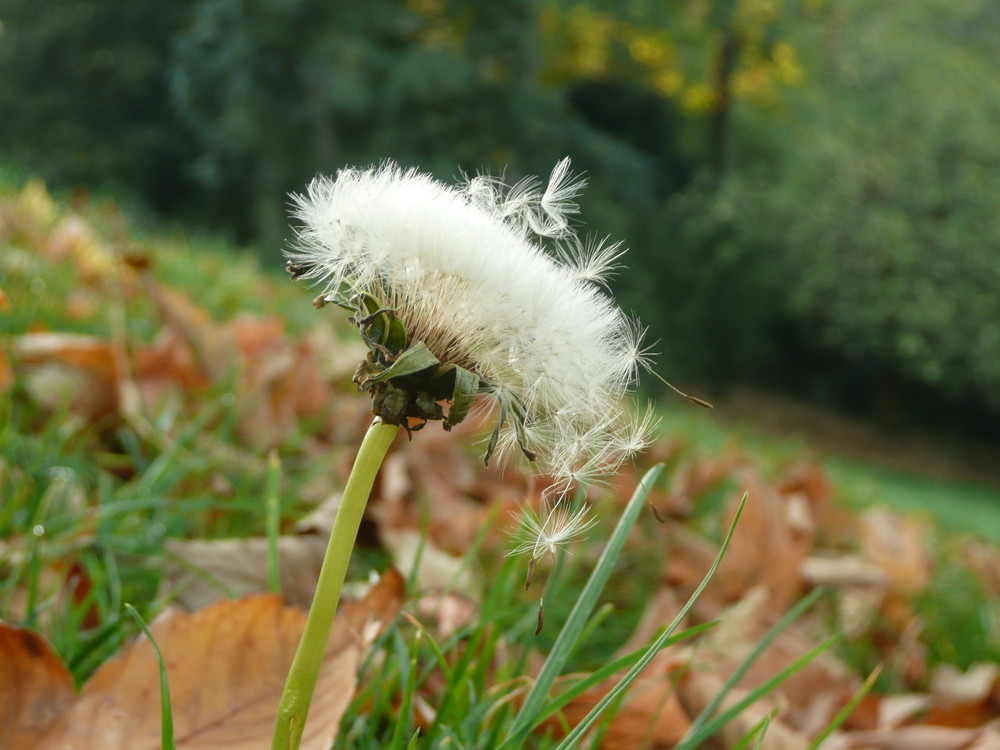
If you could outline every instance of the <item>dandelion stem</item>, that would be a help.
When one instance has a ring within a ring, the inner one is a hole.
[[[386,424],[377,418],[366,434],[356,458],[338,509],[303,634],[288,675],[278,710],[272,750],[298,750],[307,715],[358,530],[378,470],[398,430],[398,426]]]

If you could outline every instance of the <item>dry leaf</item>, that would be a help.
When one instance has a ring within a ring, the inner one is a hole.
[[[859,681],[841,661],[828,651],[818,655],[788,678],[770,697],[786,707],[784,719],[788,724],[808,736],[819,732],[842,706],[846,704],[859,686]],[[766,590],[759,587],[750,591],[743,599],[720,616],[721,622],[701,639],[697,648],[697,661],[702,669],[710,668],[715,675],[730,675],[756,646],[767,630],[775,623],[776,617],[770,609]],[[783,630],[771,644],[754,662],[738,685],[743,688],[749,689],[780,673],[806,654],[816,645],[816,641],[808,636],[803,625],[798,621]]]
[[[14,376],[7,353],[5,345],[0,342],[0,393],[4,393],[10,390],[14,383]]]
[[[945,663],[937,666],[931,677],[931,690],[937,702],[951,704],[966,704],[984,702],[990,698],[1000,674],[1000,665],[993,663],[981,663],[972,665],[965,673],[961,672],[953,665]]]
[[[1000,551],[992,544],[970,540],[966,540],[962,547],[961,553],[967,565],[978,575],[989,592],[996,599],[1000,599]]]
[[[74,261],[78,274],[84,282],[93,283],[111,277],[116,271],[116,258],[90,224],[81,216],[70,214],[61,220],[49,236],[44,251],[50,258],[59,259],[69,256]]]
[[[38,747],[39,741],[54,721],[72,705],[75,699],[75,686],[70,672],[41,636],[29,630],[14,627],[0,622],[0,747],[10,750],[31,750]]]
[[[191,615],[174,610],[159,618],[150,629],[165,659],[170,685],[176,743],[179,750],[218,748],[255,750],[268,746],[286,673],[304,627],[305,612],[283,605],[279,596],[262,595],[218,603]],[[78,699],[40,744],[9,748],[13,750],[85,750],[154,749],[160,746],[159,680],[157,663],[149,643],[143,637],[101,667],[84,688]],[[404,582],[396,571],[389,571],[361,602],[346,603],[337,615],[300,747],[309,750],[325,750],[330,745],[356,685],[356,671],[363,652],[376,631],[371,625],[386,626],[400,610]]]
[[[254,538],[207,540],[166,540],[164,547],[167,554],[161,596],[178,602],[189,610],[198,610],[222,598],[265,592],[268,587],[266,563],[267,538]],[[327,538],[315,535],[279,536],[278,549],[281,592],[286,603],[305,608],[310,605],[327,545]]]
[[[903,515],[880,507],[867,510],[862,514],[859,525],[860,543],[865,556],[885,571],[898,591],[907,594],[919,593],[928,585],[931,572],[931,561],[925,547],[926,526],[917,518]]]
[[[210,315],[179,291],[165,287],[146,277],[147,285],[160,313],[167,325],[176,330],[193,352],[199,365],[212,382],[220,382],[229,375],[238,363],[236,346],[230,331],[212,319]]]
[[[867,562],[855,555],[847,554],[839,554],[835,556],[816,554],[804,560],[799,570],[804,580],[814,586],[859,587],[870,587],[883,588],[889,584],[889,578],[883,569],[873,563]]]
[[[784,611],[801,590],[803,582],[798,572],[801,565],[811,551],[815,536],[813,524],[803,524],[802,515],[805,509],[800,503],[793,510],[786,498],[764,482],[753,470],[745,469],[739,472],[740,486],[746,489],[748,497],[740,522],[733,535],[730,547],[706,593],[713,592],[723,602],[728,603],[740,599],[746,591],[755,586],[765,586],[769,592],[771,608],[777,612]],[[739,498],[730,503],[726,516],[727,523],[734,517]]]
[[[687,668],[686,658],[678,656],[676,650],[669,649],[658,654],[627,691],[619,707],[612,715],[603,734],[600,747],[605,750],[630,750],[634,748],[671,748],[690,730],[691,722],[681,705],[674,682],[676,673]],[[565,736],[565,726],[576,727],[589,712],[625,676],[623,671],[585,692],[569,703],[558,715],[548,718],[542,727],[553,731],[556,736]]]
[[[689,716],[696,716],[713,701],[724,685],[724,679],[717,674],[698,671],[690,671],[684,675],[678,684],[679,696],[682,704]],[[753,704],[724,726],[705,746],[722,749],[732,747],[745,735],[754,729],[774,707],[774,698],[773,694]],[[781,715],[772,718],[767,732],[759,743],[762,750],[805,750],[809,743],[807,736],[796,731],[783,722]],[[724,700],[720,710],[724,710],[743,698],[747,693],[737,688],[731,691]]]
[[[380,528],[379,534],[384,547],[392,553],[394,563],[408,579],[414,577],[419,590],[442,590],[455,591],[477,601],[482,591],[481,575],[477,575],[469,560],[451,555],[437,548],[432,541],[416,529],[396,529],[385,526]]]
[[[846,733],[847,744],[843,747],[853,750],[966,750],[976,741],[980,734],[979,730],[926,726],[911,726],[898,728]]]
[[[12,351],[24,371],[24,384],[33,399],[47,409],[56,409],[68,404],[73,411],[93,419],[97,419],[115,411],[117,404],[117,368],[115,351],[111,342],[94,336],[66,333],[38,332],[14,337]]]
[[[926,694],[898,694],[881,696],[877,714],[877,728],[882,729],[897,727],[907,722],[912,718],[924,712],[931,705],[932,697]]]

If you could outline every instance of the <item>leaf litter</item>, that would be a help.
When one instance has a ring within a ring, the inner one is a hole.
[[[165,541],[161,597],[188,609],[169,608],[151,627],[167,661],[179,747],[261,747],[270,735],[274,711],[325,546],[329,514],[350,458],[341,447],[354,444],[369,418],[363,401],[347,387],[358,347],[333,335],[328,323],[304,332],[273,316],[215,317],[184,290],[165,284],[147,250],[129,236],[115,209],[110,230],[81,212],[63,213],[36,181],[17,194],[0,198],[0,241],[5,247],[1,309],[30,318],[5,338],[0,358],[0,392],[22,395],[44,414],[67,415],[97,430],[92,449],[108,457],[116,428],[127,427],[160,450],[188,450],[207,464],[205,486],[225,499],[234,491],[228,476],[235,465],[262,473],[266,450],[276,447],[326,469],[297,484],[296,508],[316,505],[316,514],[278,538],[283,599],[267,594],[266,538],[175,538]],[[647,458],[675,465],[668,486],[649,496],[658,518],[631,541],[659,551],[657,585],[618,657],[640,647],[673,618],[713,561],[718,546],[704,524],[687,520],[707,498],[739,487],[722,505],[719,526],[731,517],[745,488],[751,499],[717,575],[689,614],[688,626],[720,619],[720,624],[692,644],[670,646],[658,654],[625,697],[602,734],[601,748],[674,747],[748,653],[797,600],[819,585],[834,592],[823,603],[782,632],[733,687],[728,703],[788,666],[834,632],[871,651],[895,678],[868,696],[822,746],[826,750],[993,750],[1000,747],[1000,682],[997,664],[929,664],[926,622],[915,603],[936,580],[935,535],[921,520],[878,507],[855,516],[835,503],[836,491],[817,462],[801,461],[773,478],[736,449],[708,458],[674,435],[653,445]],[[477,544],[485,555],[502,556],[512,513],[522,503],[539,503],[547,480],[487,468],[463,447],[484,431],[473,417],[455,429],[459,438],[427,429],[388,459],[374,492],[360,541],[384,549],[417,585],[407,609],[409,621],[447,638],[474,618],[489,579],[462,559]],[[159,741],[158,678],[151,648],[141,637],[97,669],[77,695],[70,672],[40,634],[5,623],[0,626],[0,747],[155,747]],[[763,749],[803,748],[853,696],[864,678],[836,651],[826,651],[709,742],[709,747],[728,748],[770,714]],[[345,605],[337,621],[303,747],[327,747],[354,691],[359,665],[379,628],[386,626],[403,607],[402,578],[390,569],[362,600]],[[71,551],[89,543],[85,526],[67,556],[40,557],[46,602],[83,601],[89,581]],[[58,268],[76,284],[48,316],[18,285],[43,268]],[[962,546],[960,561],[994,599],[1000,597],[1000,551],[977,541]],[[224,440],[203,429],[188,447],[178,445],[184,426],[223,395],[232,408],[231,436]],[[581,694],[543,727],[558,736],[573,726],[614,686],[614,677]],[[32,542],[16,535],[0,542],[0,569],[23,564]],[[418,727],[432,714],[441,680],[431,676],[415,697]],[[609,485],[615,505],[625,504],[642,467],[627,467]],[[26,618],[24,583],[16,583],[5,599],[8,617]],[[127,479],[136,471],[117,458],[114,471]],[[145,320],[141,337],[128,322]]]

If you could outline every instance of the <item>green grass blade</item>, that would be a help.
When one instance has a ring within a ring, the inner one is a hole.
[[[152,634],[141,616],[133,605],[127,603],[123,606],[137,621],[151,644],[157,659],[159,668],[161,703],[161,750],[175,750],[171,704],[167,674],[162,655]]]
[[[766,715],[749,731],[732,746],[729,750],[743,750],[748,747],[750,742],[756,740],[754,743],[754,750],[760,750],[765,735],[772,719],[776,713],[777,709],[774,709]]]
[[[508,750],[521,747],[524,739],[540,719],[540,714],[552,685],[561,673],[578,640],[619,557],[627,537],[640,513],[645,507],[647,495],[663,471],[663,465],[659,464],[648,471],[641,480],[603,551],[601,556],[554,644],[533,686],[512,725],[507,739],[498,750]]]
[[[623,694],[664,645],[685,617],[713,577],[727,550],[747,502],[747,494],[744,493],[728,532],[712,565],[702,581],[665,631],[647,647],[643,655],[622,679],[587,715],[569,735],[557,746],[557,750],[568,750],[575,747],[584,734],[610,704]]]
[[[602,682],[621,670],[629,668],[646,652],[648,647],[643,647],[617,659],[575,683],[546,705],[540,713],[543,717],[548,716],[562,709],[577,697],[592,687]],[[687,629],[667,639],[663,644],[661,649],[678,642],[692,638],[708,630],[717,625],[719,621],[710,621]]]
[[[726,697],[745,675],[756,660],[767,649],[780,633],[812,606],[824,593],[822,589],[816,589],[801,600],[791,609],[758,641],[750,652],[733,672],[713,699],[702,711],[689,728],[688,734],[692,735],[699,731],[703,725],[707,723],[715,713]]]
[[[400,669],[400,676],[403,682],[401,702],[392,738],[389,745],[390,748],[403,748],[412,743],[412,735],[409,742],[405,739],[412,734],[412,711],[413,699],[416,689],[418,661],[422,631],[418,630],[408,654],[405,643],[397,631],[397,657]],[[406,670],[401,669],[407,664]]]
[[[808,746],[807,750],[817,750],[829,735],[839,727],[853,712],[862,699],[867,695],[874,686],[882,670],[881,664],[871,673],[852,698],[833,718],[817,737]]]
[[[675,750],[693,750],[700,747],[702,743],[747,708],[771,692],[787,679],[833,645],[840,639],[842,635],[838,634],[825,640],[773,677],[765,681],[714,719],[703,725],[697,733],[690,733],[681,743],[676,746]]]
[[[279,543],[280,523],[280,486],[281,464],[280,459],[276,451],[271,451],[268,460],[266,487],[266,562],[268,586],[268,592],[281,594]]]

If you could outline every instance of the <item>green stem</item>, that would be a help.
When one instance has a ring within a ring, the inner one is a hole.
[[[378,470],[398,430],[398,426],[385,424],[377,417],[363,439],[337,512],[312,603],[300,643],[290,668],[278,710],[272,750],[298,750],[308,710],[317,679],[360,523]]]

